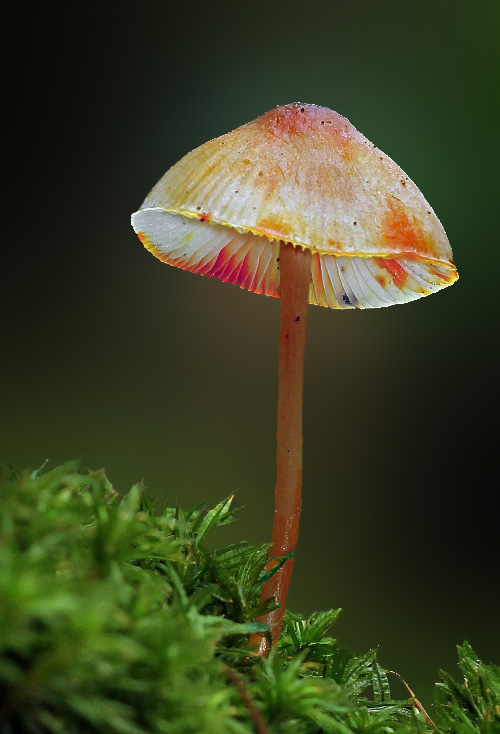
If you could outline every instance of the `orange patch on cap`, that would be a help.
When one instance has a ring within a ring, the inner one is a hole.
[[[263,219],[262,219],[257,222],[257,229],[265,233],[281,237],[289,235],[292,231],[290,225],[286,224],[280,217],[272,215]]]
[[[199,216],[200,222],[203,222],[210,221],[211,217],[210,213],[204,212],[202,212]]]
[[[398,288],[402,288],[408,280],[408,274],[396,260],[383,258],[375,258],[376,263],[381,269],[385,269],[391,276],[394,283]],[[377,281],[381,277],[383,278],[383,276],[378,276]],[[386,285],[381,283],[384,287]]]
[[[356,132],[352,125],[347,120],[337,113],[327,108],[308,104],[292,104],[279,107],[270,111],[257,120],[263,127],[264,132],[280,137],[285,137],[289,135],[321,133],[321,135],[328,134],[342,142],[349,143],[349,137]]]
[[[286,181],[285,176],[282,170],[278,168],[272,171],[267,174],[265,179],[265,183],[266,191],[265,189],[266,198],[270,198],[274,193],[278,186],[282,185]]]
[[[399,200],[392,198],[388,200],[388,210],[383,221],[383,238],[385,243],[400,251],[413,252],[423,255],[434,253],[434,248],[432,240],[422,231],[416,222],[414,217],[410,218],[408,213],[404,206]]]

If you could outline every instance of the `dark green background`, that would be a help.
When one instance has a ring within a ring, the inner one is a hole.
[[[215,502],[234,491],[244,509],[238,524],[219,532],[220,543],[244,538],[256,543],[270,538],[273,508],[279,302],[160,264],[143,249],[130,226],[130,217],[157,179],[187,151],[285,102],[312,102],[336,109],[399,164],[420,187],[446,227],[461,278],[453,288],[403,307],[346,312],[309,308],[305,382],[303,514],[290,606],[300,612],[343,606],[336,633],[344,645],[357,652],[379,644],[381,664],[399,671],[425,703],[440,666],[455,670],[455,644],[467,638],[485,660],[499,662],[498,526],[494,502],[498,493],[497,384],[498,171],[498,84],[499,2],[312,2],[296,5],[267,2],[169,6],[165,3],[71,4],[62,14],[48,7],[13,30],[18,48],[11,67],[18,95],[9,113],[20,142],[7,141],[22,177],[14,188],[12,217],[4,231],[1,459],[33,467],[81,456],[84,467],[104,467],[121,492],[144,476],[152,493],[177,499],[184,507]]]

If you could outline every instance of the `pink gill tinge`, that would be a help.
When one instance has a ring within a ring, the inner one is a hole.
[[[216,224],[199,225],[208,220],[195,217],[186,217],[159,210],[148,210],[137,213],[134,223],[138,236],[149,251],[164,262],[188,271],[217,278],[253,292],[279,298],[279,264],[280,242],[250,233],[240,233],[231,228]],[[412,251],[392,258],[324,255],[313,253],[309,299],[311,304],[334,308],[375,308],[411,301],[434,292],[453,283],[458,276],[452,263],[419,260]]]

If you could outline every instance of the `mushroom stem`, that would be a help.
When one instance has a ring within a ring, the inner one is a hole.
[[[309,297],[309,287],[311,276],[311,252],[281,241],[280,253],[280,281],[281,313],[277,429],[277,478],[275,492],[275,509],[270,556],[283,556],[294,549],[298,540],[302,479],[302,399],[306,314]],[[262,601],[273,595],[281,607],[258,620],[269,624],[273,643],[277,642],[282,626],[285,609],[285,601],[291,577],[294,560],[290,559],[264,584],[261,594]],[[258,654],[263,655],[267,654],[267,640],[261,636],[252,634],[249,644],[258,645]],[[268,571],[277,563],[272,560],[267,567]]]

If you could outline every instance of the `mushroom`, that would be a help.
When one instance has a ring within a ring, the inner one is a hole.
[[[277,474],[274,521],[268,569],[277,563],[276,558],[291,555],[297,543],[301,502],[302,448],[302,394],[306,312],[308,303],[339,309],[380,307],[412,301],[452,284],[458,277],[444,228],[416,186],[390,158],[380,151],[340,115],[328,108],[307,104],[290,104],[277,108],[227,134],[206,143],[186,155],[164,175],[132,218],[133,227],[146,248],[162,261],[180,268],[235,284],[254,292],[281,298],[277,440]],[[294,559],[290,557],[263,586],[262,599],[274,596],[280,608],[265,616],[275,644],[281,629]],[[251,637],[262,655],[268,650],[264,636]]]

